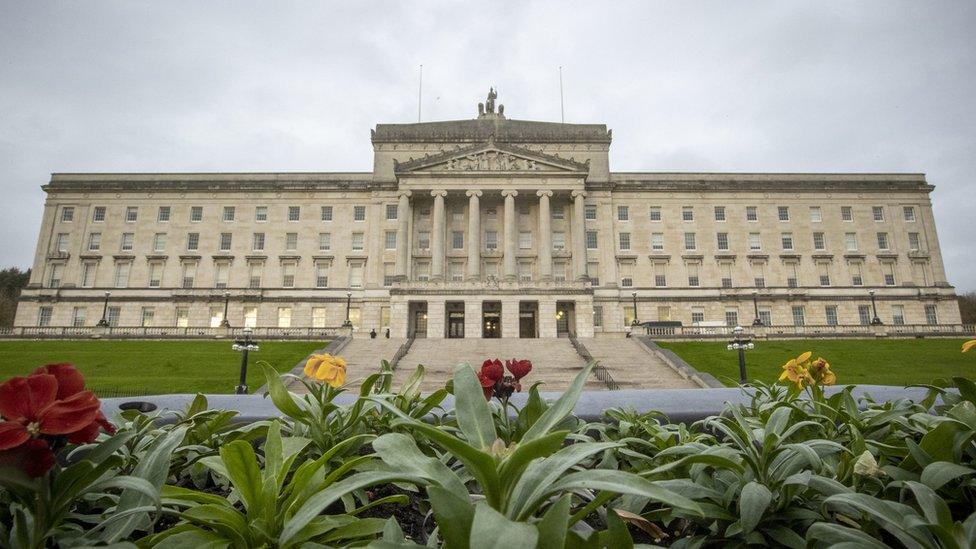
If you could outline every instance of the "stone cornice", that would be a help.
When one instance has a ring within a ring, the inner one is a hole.
[[[887,191],[918,192],[930,193],[935,187],[928,184],[923,174],[893,174],[775,173],[612,173],[609,182],[587,182],[587,189],[621,192],[671,191],[686,192],[732,191],[781,192],[829,192],[850,193]]]

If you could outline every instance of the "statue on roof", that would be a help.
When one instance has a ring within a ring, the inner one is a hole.
[[[487,97],[486,105],[486,113],[495,113],[495,101],[497,97],[497,93],[492,86],[490,90]]]
[[[491,86],[485,103],[478,103],[478,117],[492,116],[496,115],[496,106],[495,102],[497,98],[497,91]],[[498,104],[497,115],[500,117],[504,117],[504,105]]]

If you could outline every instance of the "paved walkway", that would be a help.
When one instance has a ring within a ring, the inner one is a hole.
[[[656,355],[648,350],[635,340],[628,338],[580,338],[579,342],[588,350],[595,360],[604,366],[622,389],[681,388],[699,388],[699,386],[681,376]]]

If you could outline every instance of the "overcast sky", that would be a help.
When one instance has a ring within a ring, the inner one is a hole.
[[[949,279],[961,291],[976,290],[973,250],[976,161],[976,10],[975,2],[716,2],[712,3],[584,2],[373,2],[234,2],[0,2],[0,266],[30,266],[45,197],[40,188],[51,172],[176,171],[371,171],[369,129],[377,123],[416,121],[418,66],[423,63],[423,120],[472,118],[489,85],[496,85],[508,117],[559,121],[558,65],[564,66],[565,121],[605,123],[614,130],[610,169],[617,171],[923,172],[937,188],[932,197]]]

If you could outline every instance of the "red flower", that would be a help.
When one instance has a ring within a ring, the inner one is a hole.
[[[84,389],[84,377],[70,364],[51,364],[39,368],[27,377],[15,377],[0,385],[0,416],[4,421],[0,422],[0,451],[14,451],[4,457],[22,463],[26,471],[33,476],[43,475],[54,464],[54,456],[51,442],[62,442],[58,437],[62,437],[71,443],[86,443],[94,440],[100,429],[104,428],[110,432],[115,432],[100,410],[100,404],[93,392]]]
[[[482,374],[493,382],[500,380],[504,375],[504,368],[502,362],[498,359],[488,359],[483,362],[481,369],[481,374]]]
[[[496,382],[490,378],[483,372],[478,372],[478,378],[483,390],[484,395],[487,401],[492,398],[494,391],[494,387]]]
[[[506,367],[516,380],[519,380],[532,371],[532,361],[525,359],[512,359],[506,361]]]

